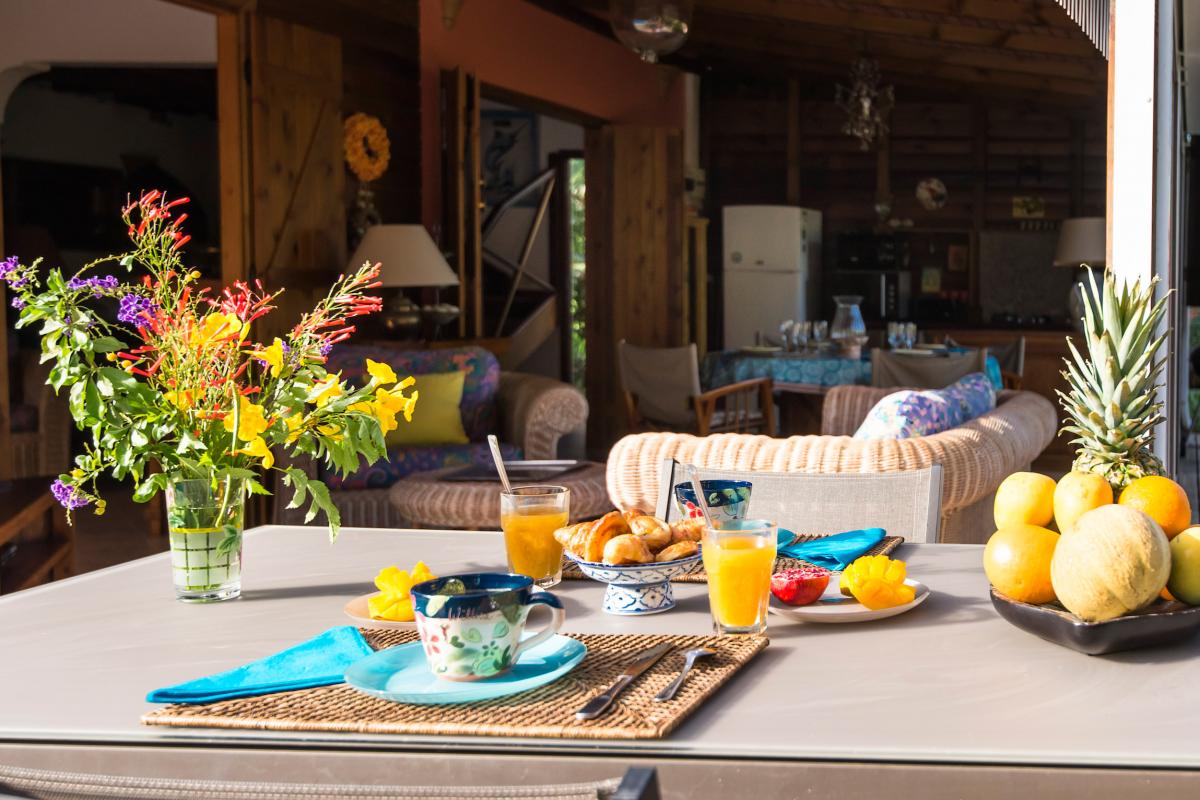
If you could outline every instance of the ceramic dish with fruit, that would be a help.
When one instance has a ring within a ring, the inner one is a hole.
[[[719,527],[723,522],[746,518],[753,486],[750,481],[727,479],[710,479],[701,481],[701,486],[713,523]],[[699,508],[693,487],[690,482],[682,482],[673,486],[673,496],[679,517],[683,519],[702,519],[703,513]]]
[[[769,612],[796,621],[822,623],[856,623],[882,619],[903,614],[921,604],[930,594],[930,590],[921,582],[908,578],[906,562],[880,555],[859,557],[841,573],[833,573],[821,567],[807,566],[785,570],[772,575]]]
[[[361,628],[387,630],[416,630],[415,615],[411,594],[412,587],[419,583],[436,578],[424,562],[418,562],[411,571],[401,570],[395,566],[386,567],[379,572],[374,580],[377,592],[355,597],[344,606],[343,612]]]
[[[570,525],[556,531],[554,536],[563,546],[566,554],[587,577],[608,585],[602,608],[605,612],[620,615],[642,615],[663,612],[675,606],[670,579],[695,571],[700,561],[700,541],[703,525],[702,521],[684,520],[670,524],[637,510],[623,512],[612,511],[597,520]]]
[[[1170,643],[1196,634],[1200,623],[1200,526],[1191,526],[1191,506],[1183,487],[1164,476],[1144,476],[1132,480],[1117,493],[1101,474],[1072,471],[1058,481],[1036,473],[1012,473],[997,490],[994,509],[996,528],[984,551],[984,569],[992,587],[991,600],[1001,617],[1023,630],[1060,645],[1092,655]]]

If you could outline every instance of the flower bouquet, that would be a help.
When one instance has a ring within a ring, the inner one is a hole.
[[[290,508],[309,502],[307,522],[323,511],[334,539],[341,521],[325,485],[298,468],[275,466],[275,447],[293,455],[309,455],[344,475],[385,455],[385,433],[397,427],[399,414],[410,421],[417,396],[411,376],[400,381],[389,366],[368,360],[369,383],[354,387],[323,368],[330,349],[356,331],[350,319],[379,310],[381,299],[367,293],[378,286],[379,265],[364,264],[356,273],[340,276],[324,299],[284,336],[264,344],[249,339],[250,325],[270,312],[277,294],[240,281],[218,293],[199,286],[200,274],[184,266],[179,252],[190,238],[182,232],[184,198],[169,201],[160,191],[150,191],[124,208],[123,215],[133,247],[128,253],[100,258],[67,278],[60,269],[40,270],[40,259],[26,266],[13,257],[0,263],[0,276],[14,294],[12,305],[21,310],[18,327],[40,324],[42,360],[55,362],[48,380],[57,393],[67,389],[71,415],[91,437],[73,470],[54,481],[51,491],[69,512],[92,504],[97,515],[105,511],[95,483],[103,473],[134,482],[134,499],[145,503],[162,490],[166,495],[175,589],[180,600],[230,599],[240,593],[243,506],[248,494],[270,494],[260,479],[263,470],[279,469],[293,493]],[[105,264],[121,275],[96,274]]]

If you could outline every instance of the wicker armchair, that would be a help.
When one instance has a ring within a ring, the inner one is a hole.
[[[523,373],[501,372],[497,400],[500,429],[497,433],[501,441],[520,447],[524,458],[532,460],[556,458],[560,438],[586,425],[588,411],[587,401],[580,392],[568,384],[546,377]],[[332,490],[331,495],[342,516],[342,525],[370,527],[403,527],[407,522],[400,518],[388,499],[391,488]],[[277,524],[304,524],[305,509],[286,509],[291,490],[282,485],[282,473],[275,471],[273,522]],[[310,477],[317,477],[316,465],[308,458],[292,461],[292,465],[302,467]],[[284,460],[280,452],[276,459]]]
[[[893,390],[858,386],[834,387],[825,397],[821,435],[777,439],[764,436],[725,434],[702,438],[684,434],[635,434],[618,441],[608,456],[607,473],[608,492],[615,506],[653,508],[658,497],[660,468],[664,457],[709,468],[818,473],[868,473],[921,469],[937,463],[943,465],[944,477],[941,505],[941,542],[984,543],[993,530],[992,509],[993,495],[1000,482],[1012,472],[1026,469],[1053,439],[1058,424],[1054,408],[1048,400],[1031,392],[1001,391],[996,409],[955,429],[931,436],[899,440],[854,440],[851,436],[875,402]]]
[[[74,427],[65,392],[59,397],[47,382],[52,364],[38,364],[38,353],[23,354],[21,384],[23,394],[21,404],[12,408],[14,424],[19,417],[27,415],[28,426],[16,423],[11,431],[12,477],[36,477],[60,474],[71,467],[71,431]]]

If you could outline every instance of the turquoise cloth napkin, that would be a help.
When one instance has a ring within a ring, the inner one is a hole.
[[[267,657],[224,672],[150,692],[146,701],[158,703],[203,703],[334,684],[343,682],[343,673],[352,663],[374,652],[356,627],[344,626],[330,629],[314,638]]]
[[[836,571],[843,570],[851,563],[881,541],[886,534],[883,528],[869,528],[840,533],[787,546],[780,546],[778,550],[779,555],[802,560]]]

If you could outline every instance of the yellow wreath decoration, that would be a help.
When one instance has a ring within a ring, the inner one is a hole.
[[[344,120],[344,146],[346,162],[350,169],[360,181],[367,182],[377,179],[386,171],[390,158],[390,143],[386,130],[378,118],[361,112],[352,115]]]

